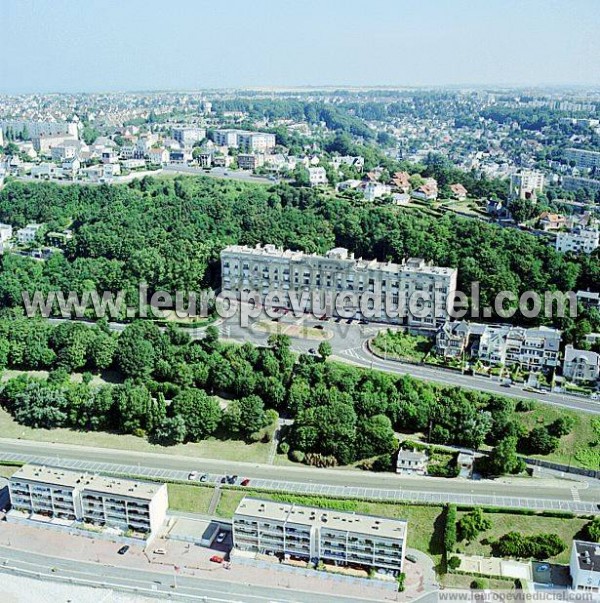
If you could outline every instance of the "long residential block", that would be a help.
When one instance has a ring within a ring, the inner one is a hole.
[[[386,569],[399,572],[403,570],[407,533],[407,521],[276,502],[246,497],[239,504],[233,517],[233,531],[234,547],[240,550],[264,554],[281,555],[303,560],[320,560],[342,566],[351,565]]]
[[[167,484],[161,484],[95,475],[44,466],[30,464],[22,467],[10,477],[9,489],[12,508],[28,513],[74,521],[76,520],[111,527],[147,533],[155,532],[165,521],[168,504]]]

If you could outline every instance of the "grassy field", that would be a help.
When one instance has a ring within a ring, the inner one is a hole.
[[[545,456],[537,455],[531,455],[544,460],[594,469],[600,468],[600,434],[595,431],[593,426],[594,416],[588,413],[579,413],[547,405],[537,404],[533,410],[525,413],[518,413],[518,417],[528,429],[538,426],[550,424],[560,416],[571,416],[575,422],[571,433],[560,438],[559,448],[553,453]]]
[[[146,452],[152,452],[201,458],[216,458],[226,460],[243,460],[248,462],[265,463],[268,459],[270,444],[261,442],[249,444],[240,440],[221,440],[212,438],[198,443],[190,443],[167,447],[152,444],[142,438],[127,434],[116,434],[104,432],[82,432],[61,428],[49,430],[45,429],[35,429],[18,424],[5,410],[0,409],[0,436],[9,438],[78,445]]]
[[[6,465],[0,465],[0,477],[8,478],[12,476],[15,471],[19,468],[18,466]]]
[[[169,505],[170,509],[180,511],[207,514],[208,512],[211,499],[214,493],[214,487],[193,486],[191,485],[168,483]]]
[[[458,543],[457,551],[463,554],[491,556],[491,548],[487,541],[497,539],[507,533],[513,531],[518,532],[526,536],[542,533],[556,533],[566,543],[567,547],[565,551],[556,557],[549,560],[558,563],[565,564],[569,562],[569,558],[571,542],[582,530],[589,520],[574,518],[556,518],[537,515],[530,516],[505,513],[487,513],[484,515],[492,521],[491,529],[480,534],[476,541],[468,544],[464,541]],[[459,519],[464,513],[458,512]]]
[[[386,332],[382,331],[372,340],[371,344],[373,348],[381,354],[391,358],[406,359],[419,362],[423,360],[424,356],[429,352],[432,346],[432,340],[427,337],[411,335],[400,331],[393,331],[388,329]]]

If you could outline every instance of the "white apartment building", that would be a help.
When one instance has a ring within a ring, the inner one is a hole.
[[[17,230],[16,235],[17,239],[20,244],[28,244],[34,242],[36,237],[37,233],[43,225],[41,224],[29,224],[23,228]]]
[[[268,153],[275,147],[276,143],[275,135],[270,133],[258,132],[246,132],[242,131],[238,133],[237,139],[239,150],[251,153]]]
[[[323,314],[372,319],[430,329],[435,329],[449,318],[448,304],[453,302],[457,278],[457,269],[434,266],[422,259],[413,258],[397,263],[358,259],[345,248],[334,248],[323,256],[288,250],[271,245],[251,247],[233,245],[221,251],[222,290],[234,292],[239,296],[243,293],[255,292],[264,296],[270,294],[272,301],[283,307],[293,308],[290,293],[295,293],[301,311]]]
[[[40,515],[90,523],[142,533],[154,533],[165,522],[168,505],[167,485],[89,474],[68,470],[30,464],[22,467],[10,478],[9,489],[12,509],[34,515]]]
[[[206,131],[204,128],[192,127],[182,127],[173,127],[173,138],[183,146],[186,147],[193,146],[194,143],[203,140],[206,136]]]
[[[511,198],[530,199],[535,200],[537,192],[543,192],[544,184],[544,173],[533,170],[520,170],[510,175],[510,194]]]
[[[0,223],[0,244],[4,244],[8,242],[12,238],[13,232],[12,226],[7,224]]]
[[[574,540],[572,547],[570,561],[570,572],[572,580],[572,589],[576,591],[586,591],[592,593],[600,593],[600,544],[596,543]]]
[[[569,232],[558,232],[555,247],[557,252],[564,253],[570,252],[578,254],[583,253],[590,254],[600,246],[600,232],[594,228],[578,228]]]
[[[310,186],[317,186],[327,184],[327,176],[325,168],[321,167],[309,167],[308,169]]]
[[[563,376],[568,379],[577,382],[594,382],[600,379],[600,354],[591,351],[583,350],[579,350],[570,345],[565,346],[565,351],[563,365]]]
[[[215,145],[219,146],[230,147],[238,147],[238,130],[222,129],[224,130],[214,130],[214,141]]]
[[[43,155],[50,155],[53,147],[61,146],[65,146],[65,143],[72,143],[78,140],[77,135],[67,134],[56,134],[54,135],[41,135],[32,137],[32,143],[36,152]]]
[[[245,497],[238,506],[233,517],[233,539],[235,549],[262,554],[269,554],[302,560],[317,559],[336,565],[356,564],[361,566],[387,569],[399,572],[403,571],[407,532],[407,521],[276,502]]]
[[[31,138],[42,136],[51,136],[68,134],[78,138],[78,124],[73,122],[53,121],[40,121],[18,120],[5,120],[0,123],[0,129],[6,131],[10,129],[15,136],[22,134],[25,130]]]

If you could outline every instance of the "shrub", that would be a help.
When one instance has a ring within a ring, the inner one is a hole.
[[[470,588],[473,590],[485,590],[488,586],[488,581],[483,578],[475,578],[470,584]]]
[[[456,544],[457,539],[456,522],[456,505],[448,505],[446,508],[444,532],[444,548],[447,553],[453,550]]]
[[[402,572],[397,575],[396,579],[398,584],[398,592],[403,592],[405,588],[405,580],[406,576],[404,572]]]
[[[448,559],[447,563],[447,567],[448,569],[453,571],[458,569],[461,565],[461,561],[458,557],[454,556],[453,556]]]
[[[304,462],[305,457],[305,453],[302,451],[298,450],[294,450],[289,453],[289,457],[292,461],[300,463]]]
[[[290,447],[288,443],[284,441],[285,442],[280,442],[278,447],[279,449],[279,453],[287,455],[290,451]]]
[[[504,557],[533,558],[541,560],[556,556],[566,549],[565,543],[561,540],[557,534],[541,534],[530,536],[524,536],[520,533],[516,532],[509,532],[493,543],[492,548],[494,555]]]

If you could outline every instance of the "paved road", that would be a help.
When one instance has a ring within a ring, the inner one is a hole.
[[[250,486],[261,489],[315,495],[324,495],[378,500],[435,503],[453,502],[458,504],[571,511],[581,513],[600,513],[597,504],[600,499],[600,483],[597,479],[587,482],[526,478],[513,478],[477,481],[428,477],[402,477],[392,474],[314,468],[301,466],[277,466],[210,459],[195,459],[181,456],[83,447],[59,444],[0,439],[0,459],[60,466],[84,471],[112,473],[150,477],[167,480],[186,480],[191,471],[205,472],[209,474],[208,483],[218,483],[224,474],[239,475],[238,483],[244,478],[251,479]]]
[[[130,592],[154,598],[168,598],[178,600],[199,600],[208,603],[224,603],[228,602],[257,603],[277,601],[283,603],[330,603],[331,597],[311,592],[291,591],[276,587],[262,587],[249,584],[199,578],[162,572],[136,569],[124,566],[117,567],[97,564],[70,559],[56,558],[6,547],[0,547],[0,571],[36,578],[92,586],[97,586]],[[336,599],[350,603],[359,603],[365,599],[361,599],[337,595]]]
[[[421,365],[385,360],[371,354],[365,345],[378,331],[388,328],[387,325],[360,325],[355,321],[349,325],[344,321],[336,322],[332,320],[323,322],[310,318],[295,318],[286,316],[279,319],[279,323],[283,326],[294,323],[312,327],[317,326],[322,327],[333,334],[329,340],[332,346],[334,358],[366,368],[370,368],[400,375],[406,374],[416,378],[510,397],[535,400],[564,408],[596,414],[600,414],[600,402],[578,396],[563,394],[527,392],[518,384],[508,388],[493,379],[479,376],[467,375],[433,366]],[[250,319],[249,326],[241,326],[239,316],[226,319],[219,319],[216,324],[222,338],[239,343],[250,342],[256,345],[266,345],[268,334],[251,326],[263,318]],[[297,352],[307,353],[310,349],[318,347],[318,340],[292,337],[292,349]],[[201,339],[204,335],[206,327],[185,330],[193,339]],[[108,327],[117,332],[122,331],[126,325],[119,323],[110,323]],[[51,323],[58,324],[65,319],[48,319]]]

